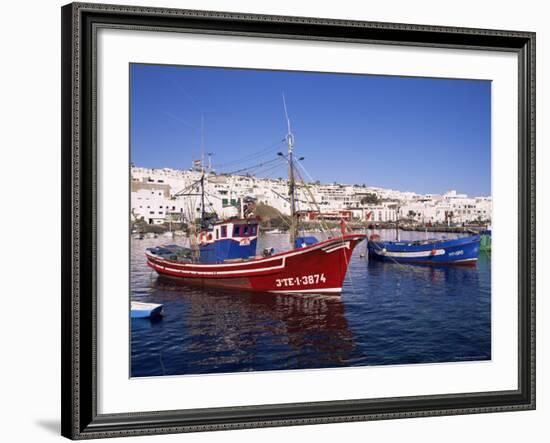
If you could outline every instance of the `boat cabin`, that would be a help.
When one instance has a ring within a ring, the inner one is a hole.
[[[251,258],[256,256],[256,249],[258,233],[258,219],[235,219],[216,223],[210,228],[199,233],[198,239],[201,263],[221,263],[232,260],[239,260]]]

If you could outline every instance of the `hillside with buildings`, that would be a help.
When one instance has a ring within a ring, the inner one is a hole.
[[[297,209],[302,220],[315,220],[321,214],[325,220],[354,220],[365,222],[382,223],[405,219],[411,222],[426,225],[446,224],[452,226],[472,223],[491,224],[491,196],[470,197],[452,190],[441,195],[407,192],[362,185],[338,184],[324,184],[317,182],[297,187]],[[152,225],[170,222],[185,222],[201,216],[202,200],[198,193],[202,172],[196,170],[154,169],[131,167],[131,221],[141,221]],[[205,197],[203,210],[207,213],[216,213],[220,219],[238,215],[244,202],[249,199],[276,209],[282,214],[289,215],[288,182],[283,179],[260,178],[252,176],[216,174],[212,172],[206,175],[204,182]],[[311,195],[317,204],[311,203]]]

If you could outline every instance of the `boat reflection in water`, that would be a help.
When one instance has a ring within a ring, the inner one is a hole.
[[[316,368],[347,366],[353,357],[355,347],[353,337],[344,314],[344,308],[340,296],[244,293],[188,287],[174,279],[158,276],[151,282],[154,299],[165,305],[165,316],[162,321],[152,323],[144,321],[132,323],[132,376],[145,376],[273,370]],[[137,349],[148,349],[138,354]]]

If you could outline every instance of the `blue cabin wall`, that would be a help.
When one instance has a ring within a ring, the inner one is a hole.
[[[211,230],[202,232],[200,236],[206,238],[211,242],[199,245],[200,253],[200,257],[199,261],[202,263],[221,263],[226,260],[237,259],[247,259],[256,255],[256,251],[258,230],[258,223],[229,222],[228,224],[215,225]]]
[[[250,240],[250,245],[240,245],[239,241],[231,239],[221,239],[207,245],[200,245],[200,263],[220,263],[228,259],[238,259],[240,258],[245,259],[256,255],[257,238],[255,238]]]

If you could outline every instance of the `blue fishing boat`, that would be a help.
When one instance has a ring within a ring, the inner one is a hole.
[[[477,263],[480,247],[480,235],[474,235],[466,237],[454,239],[432,239],[412,241],[381,241],[378,235],[372,235],[368,242],[368,251],[369,259],[398,263],[411,263],[437,265],[474,265]]]

